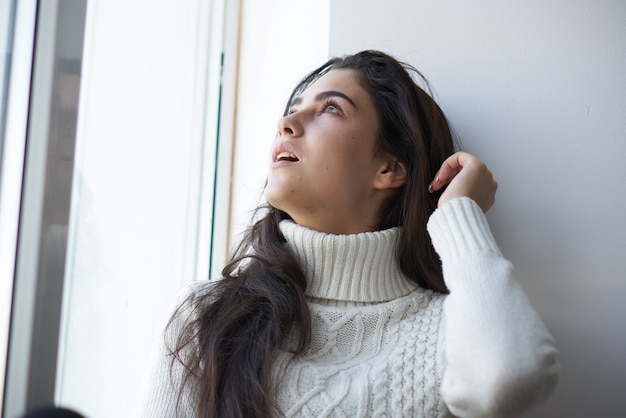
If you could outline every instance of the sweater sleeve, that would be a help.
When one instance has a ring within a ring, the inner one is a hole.
[[[444,366],[441,387],[442,398],[453,415],[460,417],[511,417],[518,416],[545,399],[553,390],[558,380],[559,363],[554,341],[514,277],[514,268],[502,255],[491,233],[485,215],[476,203],[468,198],[457,198],[448,202],[432,214],[427,225],[435,249],[441,258],[444,278],[450,292],[444,303]]]
[[[192,311],[183,305],[181,309],[177,310],[172,321],[156,341],[150,355],[150,368],[143,385],[140,399],[138,416],[144,418],[166,417],[171,418],[196,417],[195,397],[192,393],[192,388],[186,384],[182,392],[180,390],[185,369],[181,362],[174,358],[170,348],[175,346],[178,336],[187,322],[191,319]],[[186,290],[185,293],[195,291],[194,287]]]

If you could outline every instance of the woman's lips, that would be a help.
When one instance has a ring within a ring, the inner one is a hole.
[[[300,160],[292,153],[287,151],[283,151],[279,153],[278,153],[274,161],[276,162],[281,161],[285,161],[296,162]]]
[[[288,164],[295,163],[299,162],[300,160],[293,146],[287,142],[280,142],[274,149],[272,153],[272,159],[271,163],[272,167],[277,167]]]

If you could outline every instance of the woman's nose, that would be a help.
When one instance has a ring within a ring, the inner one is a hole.
[[[280,136],[285,135],[298,136],[302,135],[303,130],[302,126],[295,116],[295,114],[290,114],[292,115],[287,115],[280,118],[277,125],[278,127],[278,135]]]

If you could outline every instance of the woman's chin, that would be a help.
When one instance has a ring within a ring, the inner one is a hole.
[[[266,187],[264,194],[264,199],[273,207],[282,211],[287,212],[287,204],[286,200],[282,194],[273,192]]]

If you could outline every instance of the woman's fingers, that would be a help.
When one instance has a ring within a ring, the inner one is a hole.
[[[461,171],[463,167],[472,164],[484,164],[471,154],[464,152],[456,152],[445,160],[429,186],[429,191],[433,192],[439,190],[443,187],[451,182]]]
[[[462,160],[463,161],[467,159],[466,155],[471,156],[472,155],[462,152],[457,152],[449,157],[445,160],[429,186],[429,191],[433,192],[439,190],[447,184],[459,173],[463,166]]]
[[[476,202],[485,213],[494,203],[497,183],[493,178],[492,174],[483,162],[471,154],[463,152],[457,152],[445,160],[436,175],[434,179],[429,186],[429,191],[432,192],[439,190],[447,185],[446,189],[442,194],[438,202],[438,206],[440,207],[449,200],[458,197],[468,197],[476,201]]]

